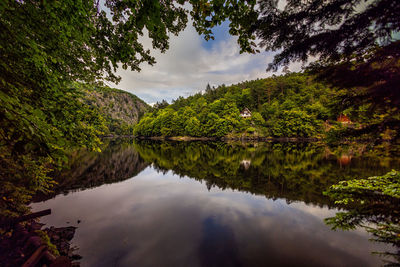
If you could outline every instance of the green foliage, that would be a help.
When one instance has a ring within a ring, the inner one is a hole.
[[[187,2],[193,7],[189,14],[194,18],[195,28],[208,39],[212,38],[211,28],[228,19],[230,23],[231,34],[236,35],[243,51],[253,51],[252,35],[247,26],[255,20],[254,1],[225,1],[221,2],[207,1],[141,1],[137,2],[112,0],[99,5],[99,1],[27,1],[5,0],[0,5],[0,117],[0,170],[1,176],[0,192],[3,197],[1,207],[9,205],[11,200],[15,202],[28,200],[30,194],[38,190],[48,190],[50,186],[47,173],[64,164],[66,150],[72,147],[85,147],[92,150],[99,150],[100,140],[98,136],[112,132],[118,134],[132,132],[132,125],[100,113],[99,108],[81,101],[84,87],[76,82],[88,84],[98,84],[105,80],[114,82],[118,82],[120,78],[114,74],[119,65],[124,69],[140,70],[140,63],[154,64],[155,60],[138,40],[146,30],[154,48],[164,52],[169,46],[169,34],[177,34],[186,27],[188,11],[181,6]],[[168,125],[171,119],[160,114],[161,118],[152,123],[152,134],[175,134],[174,129]],[[104,97],[111,99],[116,90],[103,87]],[[11,214],[20,209],[16,203],[12,210],[6,211]],[[106,107],[114,111],[117,106],[110,102]],[[15,192],[21,192],[20,197],[15,198]]]
[[[346,204],[344,205],[355,203],[359,204],[363,204],[364,202],[363,198],[367,197],[380,196],[386,196],[400,199],[400,172],[393,170],[382,176],[374,176],[367,179],[356,179],[347,181],[343,181],[336,185],[333,185],[330,189],[326,194],[335,199],[335,203],[340,204]],[[361,198],[358,196],[364,196]]]
[[[283,1],[275,1],[261,0],[258,19],[253,28],[257,36],[261,40],[260,44],[268,51],[272,50],[280,51],[269,65],[268,70],[277,70],[281,66],[287,66],[291,62],[301,61],[307,63],[311,57],[317,61],[308,65],[306,70],[316,75],[316,79],[340,88],[347,88],[347,92],[339,102],[342,110],[350,108],[352,112],[363,113],[367,110],[368,114],[362,120],[372,126],[365,128],[361,127],[349,133],[350,136],[360,136],[368,132],[374,134],[373,138],[378,138],[385,128],[396,131],[395,138],[399,138],[400,126],[399,110],[400,98],[398,91],[400,84],[400,45],[399,35],[400,29],[400,2],[388,0],[363,1],[357,0],[344,0],[340,1],[330,0],[322,1],[318,0],[302,1],[293,0]],[[390,114],[389,118],[371,123],[371,113]],[[329,112],[318,106],[310,107],[321,111],[320,117],[329,116]],[[352,93],[353,88],[357,93]]]
[[[254,127],[259,136],[274,137],[284,137],[325,138],[326,142],[335,143],[353,139],[388,139],[394,140],[400,137],[400,117],[399,108],[389,104],[378,107],[369,101],[352,105],[351,99],[365,93],[365,88],[356,88],[346,89],[334,88],[316,80],[314,76],[309,73],[289,73],[284,75],[244,82],[230,86],[223,85],[216,88],[208,88],[204,94],[199,93],[186,98],[180,97],[164,108],[171,108],[177,113],[173,125],[168,126],[172,131],[173,135],[181,136],[185,135],[194,136],[219,137],[225,136],[236,137],[242,136],[249,127]],[[163,108],[152,111],[150,116],[152,120],[146,119],[147,126],[143,121],[135,131],[137,136],[158,136],[162,135],[157,127],[153,127],[152,121],[159,117]],[[198,132],[185,132],[186,125],[191,117],[195,117],[200,124]],[[336,120],[342,114],[346,114],[353,123],[343,124]],[[239,113],[246,108],[250,109],[252,114],[251,118],[242,118]]]
[[[366,56],[366,52],[379,46],[385,47],[398,40],[396,36],[400,30],[400,24],[398,18],[400,10],[400,5],[398,1],[384,0],[369,1],[349,0],[339,1],[331,0],[325,1],[313,0],[305,2],[294,0],[285,1],[282,8],[280,1],[265,1],[260,2],[260,13],[257,23],[254,28],[261,43],[267,50],[282,50],[274,59],[273,63],[268,67],[275,70],[280,65],[286,65],[291,61],[301,61],[306,62],[309,58],[314,56],[320,59],[336,63],[351,59],[356,56],[359,62]]]
[[[202,131],[200,121],[195,117],[189,118],[184,129],[184,131],[187,135],[191,136],[198,137],[202,135]]]
[[[346,127],[344,126],[340,123],[333,123],[335,124],[330,124],[330,127],[325,136],[327,138],[325,139],[328,143],[333,144],[339,143],[341,142],[347,137],[346,132]]]
[[[258,126],[264,126],[266,122],[265,121],[261,114],[258,112],[253,112],[252,115],[252,121]]]
[[[334,200],[336,204],[346,208],[346,212],[339,212],[333,217],[325,219],[326,223],[332,226],[333,229],[343,229],[345,230],[354,229],[359,226],[364,228],[373,235],[375,241],[391,244],[397,249],[397,253],[389,252],[380,252],[381,255],[394,258],[395,262],[389,262],[388,264],[398,265],[400,262],[400,216],[398,209],[400,202],[400,172],[393,170],[381,176],[373,176],[366,179],[354,179],[340,182],[330,187],[324,194]]]
[[[249,133],[253,133],[257,130],[253,127],[249,127],[248,129],[247,127],[247,132]]]
[[[191,136],[222,137],[227,135],[232,136],[239,136],[254,127],[252,133],[256,131],[259,135],[281,137],[321,137],[323,121],[329,118],[333,119],[336,114],[327,104],[333,104],[336,100],[331,98],[336,94],[332,89],[314,81],[310,75],[297,73],[282,76],[245,82],[227,87],[223,85],[217,88],[208,88],[204,94],[196,94],[187,98],[178,98],[170,105],[162,109],[158,109],[149,114],[145,121],[140,121],[134,131],[137,136],[152,136],[167,135],[160,132],[154,125],[157,121],[161,121],[170,128],[173,134],[179,136],[187,135]],[[171,125],[162,115],[166,109],[173,109],[177,114]],[[248,107],[252,113],[251,118],[242,118],[239,112]],[[189,120],[196,117],[196,120]]]
[[[307,114],[306,111],[296,110],[284,110],[278,117],[277,121],[274,122],[272,126],[272,135],[279,137],[311,137],[318,133],[318,129],[320,129],[320,123],[312,116]]]
[[[60,254],[57,248],[54,244],[52,244],[50,239],[46,232],[45,232],[41,230],[36,230],[35,233],[41,238],[44,243],[45,244],[46,244],[49,251],[53,255],[57,257],[58,256],[60,256]]]
[[[45,91],[38,99],[35,91],[19,90],[9,83],[5,83],[11,87],[2,87],[2,89],[15,89],[7,94],[0,92],[0,113],[4,115],[0,120],[0,171],[1,175],[0,186],[0,192],[3,197],[0,201],[1,215],[14,216],[26,210],[22,204],[29,200],[31,194],[37,191],[50,191],[53,180],[49,178],[48,173],[54,169],[62,166],[66,159],[65,154],[69,147],[78,146],[97,151],[100,143],[99,135],[103,134],[105,130],[104,119],[98,113],[96,109],[81,102],[82,92],[79,88],[67,86],[59,91]]]

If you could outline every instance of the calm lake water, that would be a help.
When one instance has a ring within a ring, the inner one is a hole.
[[[400,160],[383,147],[379,153],[371,151],[365,146],[332,148],[323,145],[309,144],[227,143],[217,142],[165,142],[128,140],[124,141],[111,141],[104,146],[102,153],[75,152],[72,156],[70,169],[58,175],[60,183],[54,194],[41,199],[31,205],[34,211],[51,208],[52,214],[41,219],[49,226],[61,227],[73,225],[78,227],[72,245],[79,247],[77,253],[82,256],[81,266],[379,266],[384,264],[381,257],[371,253],[375,251],[394,251],[390,245],[368,241],[371,236],[362,227],[352,231],[334,230],[323,220],[334,216],[340,210],[321,193],[331,185],[339,181],[358,177],[363,178],[374,175],[381,175],[394,168],[399,170]]]

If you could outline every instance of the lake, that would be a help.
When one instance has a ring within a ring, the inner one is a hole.
[[[338,181],[384,174],[392,169],[400,169],[400,158],[387,147],[381,147],[377,153],[366,145],[331,147],[321,144],[293,143],[274,143],[170,142],[152,141],[111,140],[104,144],[102,153],[76,151],[71,154],[70,169],[57,174],[59,185],[50,196],[37,197],[31,205],[34,211],[51,208],[53,213],[40,221],[55,227],[72,226],[78,227],[71,244],[78,247],[77,253],[83,257],[80,261],[82,266],[381,266],[384,259],[372,252],[396,252],[392,245],[368,241],[373,236],[360,227],[350,231],[332,230],[332,225],[327,225],[324,219],[334,217],[341,208],[321,193]]]

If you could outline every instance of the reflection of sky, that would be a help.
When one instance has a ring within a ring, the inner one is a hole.
[[[149,167],[134,178],[123,182],[59,196],[46,202],[33,204],[34,211],[51,207],[52,215],[43,217],[42,222],[58,227],[70,225],[79,226],[72,244],[79,247],[78,253],[83,256],[82,266],[275,266],[343,266],[373,266],[380,265],[380,258],[370,255],[371,251],[383,249],[376,244],[368,241],[368,236],[361,231],[353,232],[332,231],[323,222],[323,218],[334,215],[336,211],[313,206],[298,202],[288,205],[285,200],[280,199],[273,201],[263,197],[235,191],[212,188],[209,192],[204,184],[188,178],[181,178],[169,172],[164,175]],[[77,225],[77,220],[83,221]]]

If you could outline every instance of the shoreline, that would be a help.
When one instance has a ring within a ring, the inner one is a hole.
[[[108,135],[106,136],[100,136],[100,138],[105,139],[134,139],[143,140],[166,141],[188,141],[186,142],[195,141],[215,141],[228,142],[232,141],[249,142],[287,142],[300,143],[311,142],[329,144],[340,144],[363,143],[374,143],[374,144],[387,142],[391,143],[395,141],[393,144],[397,144],[395,140],[380,139],[344,139],[338,142],[331,143],[327,142],[324,138],[312,137],[274,137],[252,136],[235,136],[213,137],[203,137],[181,136],[145,136],[123,135]]]
[[[293,138],[285,137],[281,137],[277,138],[271,137],[251,137],[247,136],[241,137],[202,137],[180,136],[154,136],[150,137],[140,136],[134,136],[132,137],[141,140],[147,140],[170,141],[234,141],[257,142],[319,142],[324,140],[320,138],[309,138],[291,137]]]
[[[128,138],[126,137],[142,140],[167,141],[182,141],[186,142],[195,141],[215,141],[228,142],[232,141],[249,142],[266,142],[271,143],[278,142],[307,143],[305,142],[315,143],[332,144],[330,145],[341,144],[364,143],[370,143],[376,145],[382,143],[390,143],[394,145],[400,145],[396,140],[378,139],[352,139],[354,140],[344,138],[344,139],[337,142],[331,143],[327,142],[324,138],[312,137],[307,138],[305,137],[263,137],[259,136],[253,137],[249,136],[237,137],[228,136],[222,137],[202,137],[180,136],[135,136],[121,136],[121,138]],[[113,138],[119,138],[117,135]]]

